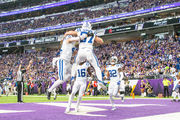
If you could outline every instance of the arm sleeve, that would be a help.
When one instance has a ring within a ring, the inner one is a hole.
[[[85,39],[87,36],[87,34],[81,34],[83,35],[76,37],[72,37],[68,39],[72,42],[75,41],[73,42],[78,41]]]
[[[76,75],[76,64],[73,64],[71,72],[71,77],[75,77]]]

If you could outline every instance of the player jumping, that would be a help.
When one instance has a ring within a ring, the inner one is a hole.
[[[98,43],[102,44],[104,43],[102,39],[96,35],[96,32],[92,30],[91,24],[88,22],[84,22],[82,26],[82,28],[79,28],[75,30],[77,31],[72,31],[66,32],[65,36],[69,35],[78,36],[84,35],[88,33],[92,33],[92,35],[82,40],[75,40],[69,39],[68,42],[69,42],[79,41],[79,49],[76,59],[75,63],[77,64],[75,65],[79,65],[79,63],[85,60],[87,60],[94,68],[95,69],[98,80],[98,84],[105,90],[106,90],[106,88],[103,83],[102,79],[102,75],[99,63],[98,64],[98,60],[96,56],[93,51],[93,44],[95,40]]]
[[[50,100],[51,93],[53,90],[54,89],[61,84],[63,84],[65,81],[70,80],[71,74],[71,66],[70,62],[72,55],[73,51],[75,48],[75,42],[68,43],[67,40],[68,39],[70,38],[76,40],[82,40],[87,37],[88,34],[83,34],[85,35],[82,35],[78,37],[74,37],[70,35],[66,35],[66,37],[64,37],[62,41],[62,45],[61,50],[60,57],[54,58],[53,61],[53,67],[57,62],[58,71],[58,75],[59,79],[48,89],[47,94],[47,99]]]

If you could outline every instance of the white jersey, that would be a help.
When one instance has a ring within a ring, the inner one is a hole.
[[[86,62],[82,65],[78,65],[76,68],[76,81],[82,81],[86,82],[87,80],[87,70],[89,66],[90,68],[90,64]]]
[[[173,90],[175,90],[177,86],[180,86],[180,79],[175,78]]]
[[[69,43],[68,44],[66,40],[72,37],[73,36],[69,35],[67,36],[66,37],[63,41],[62,46],[60,52],[60,59],[63,59],[69,61],[71,60],[72,54],[75,49],[75,42]]]
[[[90,33],[91,31],[94,35],[95,36],[90,36],[84,39],[79,41],[79,50],[82,49],[93,49],[93,44],[95,39],[96,33],[95,31],[91,30]],[[78,36],[80,36],[84,34],[87,34],[89,30],[84,30],[81,28],[76,29],[77,33],[78,31]]]
[[[108,70],[111,83],[112,82],[117,82],[122,80],[124,76],[123,72],[121,72],[119,73],[118,69],[122,67],[118,64],[114,65],[108,65],[106,69]]]

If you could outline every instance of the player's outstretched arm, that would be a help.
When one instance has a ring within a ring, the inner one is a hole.
[[[77,42],[86,38],[87,37],[89,36],[87,34],[83,34],[83,35],[76,37],[72,37],[67,40],[67,43],[76,42]]]
[[[64,34],[64,39],[67,35],[78,36],[78,32],[76,31],[69,31]]]
[[[30,60],[29,64],[26,69],[27,70],[29,70],[31,65],[32,65],[33,61],[34,60]]]
[[[100,44],[103,44],[104,43],[103,39],[97,36],[96,35],[95,40],[96,42]]]
[[[106,79],[110,77],[110,75],[109,71],[105,68],[104,74],[105,72],[105,77]]]

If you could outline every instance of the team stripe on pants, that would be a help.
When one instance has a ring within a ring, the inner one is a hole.
[[[59,62],[59,72],[58,70],[59,74],[59,80],[63,80],[63,60],[60,59]]]

